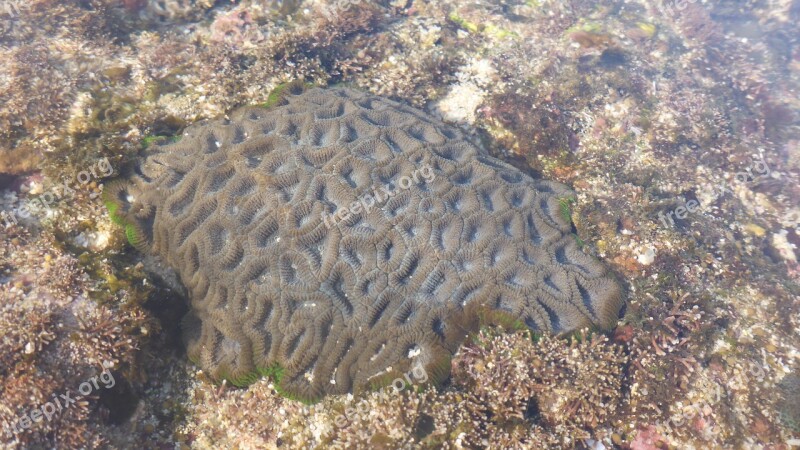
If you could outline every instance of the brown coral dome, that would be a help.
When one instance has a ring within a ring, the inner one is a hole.
[[[578,248],[563,201],[572,194],[564,185],[535,179],[488,155],[456,129],[416,109],[386,99],[345,88],[309,89],[288,88],[273,107],[244,107],[228,119],[191,126],[177,143],[153,147],[127,178],[109,186],[106,194],[113,217],[127,224],[127,234],[138,248],[163,258],[177,271],[191,298],[191,311],[184,323],[188,354],[214,376],[242,383],[265,371],[279,376],[278,387],[291,396],[312,400],[327,394],[358,391],[421,364],[435,380],[448,375],[450,357],[481,320],[511,319],[538,331],[560,333],[586,326],[614,327],[623,302],[620,287],[601,264]]]

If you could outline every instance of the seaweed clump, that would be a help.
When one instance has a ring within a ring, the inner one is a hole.
[[[86,258],[76,257],[61,246],[52,234],[44,233],[34,237],[17,227],[5,230],[0,241],[0,265],[3,271],[0,286],[0,414],[0,448],[97,448],[108,443],[109,423],[103,419],[126,411],[129,406],[115,397],[137,370],[138,349],[148,342],[148,331],[157,328],[133,300],[135,295],[132,289],[113,289],[121,284],[101,262],[94,272],[83,262]],[[85,382],[104,374],[106,378],[87,394]],[[55,412],[44,406],[49,403],[54,404],[56,398],[63,402]],[[50,412],[45,421],[41,411]],[[63,400],[66,395],[75,402]]]

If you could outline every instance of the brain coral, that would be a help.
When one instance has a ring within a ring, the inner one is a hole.
[[[279,378],[278,387],[291,396],[312,401],[326,394],[363,390],[422,364],[434,380],[448,375],[450,358],[466,336],[484,320],[512,319],[535,330],[559,333],[590,325],[613,327],[623,302],[620,288],[600,263],[579,250],[562,202],[571,192],[560,184],[535,179],[488,155],[459,131],[411,107],[347,88],[307,89],[293,84],[269,107],[246,107],[235,112],[230,119],[190,126],[179,142],[150,148],[125,179],[109,184],[104,195],[113,218],[125,224],[129,240],[141,250],[159,255],[176,269],[191,298],[191,311],[183,323],[189,356],[216,377],[244,384],[265,371]]]

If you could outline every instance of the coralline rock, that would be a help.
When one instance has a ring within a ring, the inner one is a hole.
[[[108,186],[104,195],[113,218],[125,224],[128,238],[138,249],[160,256],[177,271],[191,298],[191,311],[183,324],[189,355],[214,376],[245,385],[261,373],[277,377],[279,389],[291,396],[312,401],[326,394],[356,391],[386,382],[421,364],[435,381],[448,375],[450,357],[478,323],[511,320],[542,332],[563,333],[586,326],[613,327],[623,302],[620,288],[599,262],[579,251],[567,213],[570,191],[560,184],[534,179],[487,154],[458,131],[415,109],[378,97],[344,88],[307,90],[294,84],[285,89],[269,108],[249,107],[238,110],[230,119],[191,126],[178,143],[151,148],[126,178]]]

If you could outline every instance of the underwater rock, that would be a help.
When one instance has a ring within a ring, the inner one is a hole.
[[[410,106],[345,88],[309,89],[293,83],[273,97],[270,107],[246,107],[235,112],[230,119],[192,125],[177,143],[151,147],[127,177],[109,185],[104,194],[112,217],[125,225],[129,240],[142,251],[160,256],[178,272],[191,297],[191,311],[183,323],[189,356],[214,376],[244,385],[265,374],[275,377],[277,388],[290,397],[306,400],[382,385],[421,364],[435,382],[449,375],[451,355],[480,323],[514,322],[540,332],[563,333],[587,326],[614,327],[623,302],[621,289],[601,264],[580,250],[572,233],[567,199],[572,193],[561,184],[534,179],[485,153],[459,131]]]

